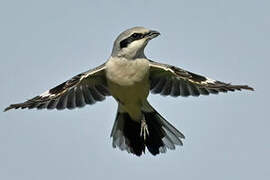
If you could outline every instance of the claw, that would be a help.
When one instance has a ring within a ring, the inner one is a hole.
[[[146,137],[149,136],[148,126],[147,125],[145,120],[143,119],[141,122],[141,128],[140,135],[142,138],[142,135],[145,141],[146,139]]]

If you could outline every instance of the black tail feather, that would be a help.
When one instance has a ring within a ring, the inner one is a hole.
[[[140,130],[141,126],[140,123],[137,122],[132,120],[128,114],[129,113],[124,113],[122,114],[124,121],[123,128],[123,132],[124,136],[128,139],[130,148],[131,148],[131,152],[139,156],[143,153],[141,152],[145,152],[145,146],[143,138],[140,135]]]
[[[164,146],[162,139],[165,135],[164,129],[163,131],[162,128],[161,124],[156,121],[155,112],[146,113],[148,112],[144,113],[144,114],[147,126],[148,126],[149,135],[146,137],[146,141],[142,136],[140,136],[141,127],[141,123],[135,121],[131,119],[127,112],[122,114],[124,121],[123,128],[123,132],[124,136],[128,139],[130,148],[131,148],[131,152],[139,156],[144,152],[145,152],[145,146],[146,146],[150,153],[154,155],[159,154],[159,148]]]
[[[147,147],[147,148],[151,154],[155,155],[159,154],[160,150],[161,149],[159,148],[164,146],[162,139],[165,135],[165,133],[163,129],[162,128],[161,124],[157,121],[155,115],[156,117],[155,112],[152,112],[148,113],[144,113],[145,118],[147,126],[148,126],[149,136],[147,136],[145,143]]]
[[[147,125],[149,134],[146,137],[146,139],[140,135],[141,129],[141,122],[136,121],[132,120],[127,112],[122,112],[118,111],[114,125],[111,133],[111,137],[113,137],[113,147],[118,147],[122,150],[125,150],[138,156],[145,152],[146,146],[148,150],[152,155],[157,155],[157,154],[166,152],[167,148],[170,149],[175,149],[175,145],[182,145],[181,139],[184,139],[184,135],[174,127],[167,121],[156,111],[154,109],[150,104],[147,104],[146,110],[141,110]]]

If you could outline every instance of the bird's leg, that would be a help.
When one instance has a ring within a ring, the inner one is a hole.
[[[146,140],[146,136],[150,136],[149,135],[148,127],[144,118],[143,116],[143,119],[141,121],[141,127],[140,136],[142,137],[143,135],[144,140]]]

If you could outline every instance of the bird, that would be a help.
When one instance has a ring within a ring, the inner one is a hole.
[[[158,31],[138,26],[126,30],[119,35],[114,42],[111,55],[106,62],[97,67],[77,75],[57,86],[37,96],[22,103],[12,104],[3,111],[20,108],[37,109],[56,109],[58,110],[80,108],[104,100],[107,96],[111,96],[117,101],[118,107],[115,119],[111,133],[113,147],[138,156],[144,155],[147,149],[153,156],[164,153],[169,149],[173,150],[177,146],[182,146],[185,136],[157,112],[147,99],[150,93],[173,97],[184,96],[182,97],[216,94],[223,92],[246,90],[255,90],[247,85],[234,85],[216,80],[197,74],[191,72],[175,66],[161,63],[148,59],[144,52],[145,48],[149,41],[161,35]]]

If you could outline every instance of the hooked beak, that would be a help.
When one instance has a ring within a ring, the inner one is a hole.
[[[147,35],[149,39],[152,39],[160,35],[160,33],[159,32],[154,30],[150,30],[148,34]]]

